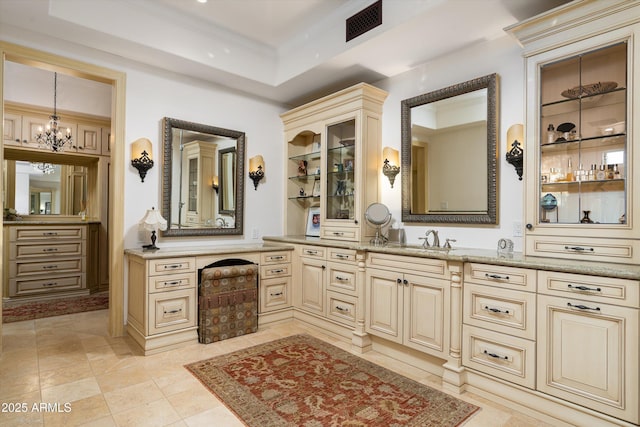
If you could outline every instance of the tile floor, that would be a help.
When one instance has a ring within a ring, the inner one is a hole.
[[[107,311],[103,310],[29,321],[3,324],[3,353],[0,359],[0,425],[5,427],[21,425],[38,426],[176,426],[243,426],[240,421],[184,368],[185,364],[293,334],[306,332],[346,349],[349,345],[307,329],[299,323],[289,322],[262,329],[256,333],[208,345],[194,344],[183,348],[145,357],[139,354],[128,338],[110,338],[107,333]],[[459,397],[483,408],[466,423],[464,427],[514,427],[549,426],[544,423],[491,402],[471,393],[465,393]],[[364,357],[440,390],[440,379],[418,369],[397,362],[375,352],[368,352]],[[34,402],[37,409],[42,402],[49,405],[34,411]],[[27,412],[16,412],[24,407]]]

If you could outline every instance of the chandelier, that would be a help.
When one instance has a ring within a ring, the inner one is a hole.
[[[53,164],[49,163],[39,162],[32,162],[31,164],[34,170],[35,170],[42,173],[43,174],[51,174],[55,172],[55,168]]]
[[[67,143],[72,143],[72,138],[71,131],[68,127],[64,133],[59,127],[57,112],[57,73],[54,73],[54,106],[53,115],[50,116],[50,120],[46,127],[47,128],[38,127],[38,133],[36,136],[36,140],[40,145],[50,149],[55,152],[63,151]]]

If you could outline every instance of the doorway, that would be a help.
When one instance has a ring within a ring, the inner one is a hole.
[[[108,328],[110,336],[122,336],[124,332],[124,299],[123,232],[124,202],[122,198],[113,196],[113,194],[122,194],[124,187],[124,139],[125,73],[67,58],[5,42],[0,42],[0,50],[2,57],[0,68],[0,98],[4,100],[4,84],[5,62],[9,61],[83,78],[112,85],[111,120],[110,145],[111,159],[108,175],[109,190],[107,214],[102,216],[108,222],[108,243],[109,299],[109,315]],[[3,254],[8,248],[4,247],[3,228],[0,228],[0,244]],[[0,163],[4,163],[4,141],[0,153]],[[4,276],[4,268],[8,268],[3,263],[0,267],[0,276]],[[4,188],[4,177],[0,173],[0,187]],[[5,134],[4,121],[0,126]],[[3,325],[0,321],[0,340]],[[0,287],[0,299],[3,291]]]

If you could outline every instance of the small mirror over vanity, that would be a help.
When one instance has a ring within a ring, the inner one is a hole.
[[[402,155],[402,222],[480,224],[497,224],[496,150],[497,142],[497,94],[498,78],[495,73],[401,101]]]
[[[163,118],[164,162],[162,185],[163,202],[162,213],[168,223],[168,228],[162,233],[166,236],[194,236],[239,235],[243,233],[244,164],[245,152],[245,136],[243,132],[215,127],[171,118]]]

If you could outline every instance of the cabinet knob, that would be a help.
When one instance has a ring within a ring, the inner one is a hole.
[[[326,268],[326,266],[324,265],[322,265],[322,269],[325,270]]]
[[[531,223],[527,223],[526,226],[526,227],[528,230],[532,230],[533,229],[533,225]]]
[[[408,285],[408,280],[404,279],[403,281],[404,285]]]
[[[400,284],[402,283],[402,279],[398,278],[397,279],[397,283]]]

